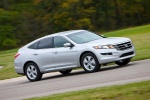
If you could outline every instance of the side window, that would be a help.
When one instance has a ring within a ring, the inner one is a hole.
[[[46,39],[42,39],[39,43],[39,49],[52,48],[52,38],[44,38]]]
[[[55,48],[60,47],[64,47],[65,42],[66,43],[71,43],[69,41],[64,38],[60,36],[56,36],[55,38],[54,36],[54,46]]]
[[[29,46],[28,48],[33,49],[38,49],[39,42],[40,41],[36,42]]]

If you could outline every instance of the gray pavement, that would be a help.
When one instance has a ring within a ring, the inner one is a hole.
[[[119,67],[116,65],[104,67],[101,70],[101,71],[94,73],[86,73],[82,70],[76,70],[71,73],[68,75],[64,76],[59,73],[58,72],[45,74],[42,80],[40,81],[34,82],[30,82],[25,78],[27,77],[22,77],[4,80],[0,81],[0,100],[20,100],[22,99],[35,97],[44,96],[52,94],[61,93],[86,89],[98,87],[108,86],[112,85],[123,84],[134,82],[137,82],[145,80],[150,80],[150,59],[145,60],[132,62],[126,66],[122,67]]]

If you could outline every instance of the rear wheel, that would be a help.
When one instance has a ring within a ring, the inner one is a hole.
[[[42,74],[39,69],[37,65],[36,64],[31,62],[32,63],[28,63],[26,66],[25,71],[26,77],[27,77],[30,82],[31,80],[31,82],[40,80],[42,78]]]
[[[59,71],[59,72],[64,75],[68,74],[73,70],[71,69],[67,69],[69,70],[65,70]]]
[[[127,58],[129,59],[126,59],[114,62],[118,65],[121,66],[127,65],[131,60],[131,58]]]
[[[83,55],[81,59],[81,65],[86,72],[95,72],[100,70],[100,65],[98,61],[96,56],[93,54],[91,53],[87,53]]]

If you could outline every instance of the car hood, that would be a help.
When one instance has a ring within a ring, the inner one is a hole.
[[[104,38],[92,41],[87,43],[88,44],[97,44],[102,45],[113,44],[117,44],[126,42],[131,41],[129,38],[115,37],[110,37],[108,38]]]

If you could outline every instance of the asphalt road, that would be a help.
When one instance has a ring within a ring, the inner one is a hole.
[[[119,67],[115,65],[113,66],[102,67],[101,71],[94,73],[86,73],[82,70],[74,71],[70,74],[66,76],[64,76],[59,73],[52,73],[45,75],[43,79],[41,81],[35,82],[29,82],[25,77],[21,77],[12,79],[4,80],[0,81],[0,100],[18,100],[26,98],[36,97],[43,96],[51,94],[62,93],[70,91],[73,91],[85,89],[97,87],[107,86],[119,84],[123,84],[127,83],[136,82],[144,80],[150,80],[150,59],[146,60],[144,60],[140,61],[132,62],[128,65],[123,67]]]

